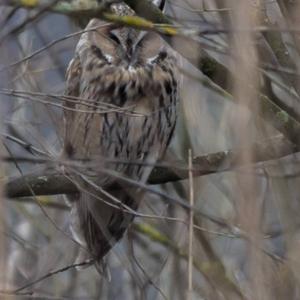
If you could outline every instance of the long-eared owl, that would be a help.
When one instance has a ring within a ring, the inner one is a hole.
[[[74,57],[68,66],[64,108],[65,130],[63,158],[71,162],[67,168],[69,176],[76,179],[80,193],[67,196],[72,203],[71,220],[71,232],[88,255],[98,266],[103,257],[122,236],[133,218],[141,197],[137,187],[130,187],[119,178],[125,177],[138,182],[146,182],[154,164],[162,157],[170,141],[175,127],[178,97],[178,73],[176,67],[177,63],[173,52],[156,32],[141,31],[92,18],[78,42]],[[112,4],[111,10],[118,15],[135,15],[126,4]]]

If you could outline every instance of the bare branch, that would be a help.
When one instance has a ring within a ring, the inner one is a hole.
[[[37,279],[21,287],[14,290],[1,290],[0,293],[7,294],[19,295],[22,290],[23,292],[23,290],[33,286],[38,283],[42,281],[59,273],[65,272],[65,271],[76,268],[85,266],[90,265],[92,264],[92,260],[87,260],[89,261],[84,261],[82,262],[69,265],[66,266],[52,271]]]
[[[237,159],[242,151],[254,151],[255,154],[252,163],[257,163],[280,158],[296,152],[296,147],[285,140],[284,136],[279,136],[262,143],[254,143],[248,150],[243,148],[232,150],[218,152],[193,158],[193,176],[201,176],[219,172],[231,170],[242,166]],[[6,195],[10,198],[32,196],[29,186],[33,190],[35,195],[46,195],[69,194],[78,192],[76,185],[68,179],[65,175],[61,174],[57,171],[47,172],[36,174],[31,174],[21,177],[9,180],[6,186]],[[178,180],[187,179],[189,170],[188,168],[176,168],[155,167],[150,176],[148,183],[153,184],[161,184]]]
[[[187,296],[188,300],[192,300],[193,286],[193,237],[194,217],[193,210],[190,210],[189,215],[189,232],[188,259],[188,285]],[[190,148],[189,151],[189,155],[188,159],[190,172],[189,170],[189,179],[190,199],[190,203],[191,207],[194,207],[194,187],[192,169],[192,152]]]

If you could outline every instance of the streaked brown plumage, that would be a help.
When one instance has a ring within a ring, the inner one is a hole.
[[[113,175],[103,171],[110,170],[135,180],[146,182],[152,167],[139,164],[107,163],[108,159],[117,159],[129,162],[155,163],[164,153],[174,130],[176,119],[176,108],[178,99],[176,62],[173,54],[158,34],[151,32],[143,32],[106,23],[94,18],[86,27],[92,31],[84,33],[81,37],[76,48],[75,55],[68,67],[66,94],[72,101],[65,101],[65,126],[64,157],[70,159],[93,159],[93,163],[82,163],[80,167],[70,167],[68,172],[72,174],[76,173],[83,191],[75,197],[69,197],[73,204],[71,225],[74,236],[88,251],[97,264],[122,235],[132,220],[133,215],[125,212],[126,208],[118,203],[108,193],[132,209],[137,209],[139,200],[125,184],[118,181]],[[125,4],[118,4],[113,7],[114,12],[120,15],[134,14]]]

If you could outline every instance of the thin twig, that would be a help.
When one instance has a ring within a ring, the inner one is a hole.
[[[33,15],[32,15],[27,18],[21,23],[8,32],[7,31],[4,35],[0,36],[0,46],[4,40],[10,36],[18,33],[22,30],[29,24],[37,20],[39,17],[47,12],[61,0],[53,0],[52,2],[42,6],[39,6],[39,11]]]
[[[0,72],[6,71],[8,69],[14,67],[31,59],[44,51],[63,41],[83,34],[84,33],[94,31],[99,28],[107,26],[107,24],[103,24],[105,25],[99,25],[95,27],[78,31],[74,33],[69,34],[57,39],[50,42],[41,48],[35,51],[19,60],[8,65],[7,65],[0,69]]]
[[[89,260],[78,263],[69,265],[68,265],[62,268],[52,271],[37,279],[23,286],[12,291],[9,292],[12,294],[17,294],[21,291],[30,287],[50,277],[59,273],[64,272],[71,269],[88,265],[91,265],[93,261],[92,260]],[[3,291],[7,293],[10,291]]]
[[[188,283],[187,300],[192,300],[193,286],[193,226],[194,228],[193,220],[194,216],[194,212],[191,208],[191,210],[189,210],[189,236],[188,257]],[[189,155],[188,159],[189,169],[189,202],[191,207],[194,207],[194,189],[193,182],[192,161],[192,151],[190,148],[188,153]]]

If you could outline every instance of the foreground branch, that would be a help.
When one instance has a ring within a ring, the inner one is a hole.
[[[193,158],[193,176],[201,176],[219,172],[232,170],[242,166],[238,158],[242,152],[246,152],[251,151],[254,155],[253,163],[262,162],[277,159],[295,152],[297,148],[286,141],[283,136],[279,136],[262,143],[255,143],[249,148],[242,148],[234,150],[224,151]],[[36,196],[43,195],[48,195],[69,194],[78,192],[77,188],[65,175],[53,172],[49,173],[30,174],[22,177],[9,180],[6,186],[6,194],[8,198],[25,197],[32,196],[32,191]],[[182,168],[183,163],[175,163],[173,168],[159,167],[155,167],[147,183],[152,184],[161,184],[180,180],[188,178],[188,168]]]

